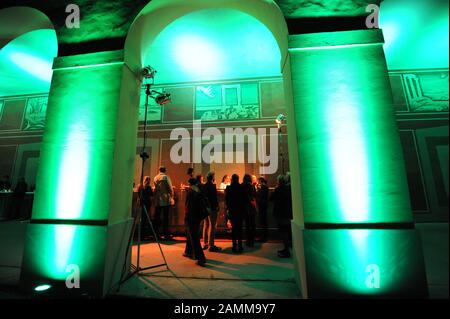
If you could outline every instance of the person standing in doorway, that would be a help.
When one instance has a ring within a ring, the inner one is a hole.
[[[273,210],[273,215],[278,223],[279,231],[283,241],[284,248],[278,251],[278,257],[283,258],[288,258],[291,256],[289,248],[290,244],[289,242],[290,234],[290,221],[292,218],[292,216],[290,188],[286,183],[286,178],[281,174],[277,179],[277,186],[272,194],[271,199],[274,203]]]
[[[206,197],[210,206],[210,215],[204,220],[203,235],[203,239],[204,245],[203,249],[209,249],[210,252],[217,252],[221,251],[221,248],[215,245],[215,236],[219,205],[218,200],[217,190],[215,182],[215,175],[213,172],[209,172],[207,176],[207,182],[203,185],[202,192]]]
[[[243,251],[242,240],[242,235],[243,213],[244,208],[243,205],[243,189],[239,182],[239,177],[237,174],[233,174],[231,180],[231,184],[226,188],[225,193],[225,200],[229,216],[232,226],[232,240],[233,244],[232,249],[235,253]]]
[[[207,217],[207,204],[206,199],[198,187],[198,180],[192,177],[189,181],[190,187],[187,192],[185,204],[185,214],[186,240],[186,245],[184,255],[182,256],[197,260],[197,265],[204,266],[206,263],[206,259],[200,243],[200,227],[201,221]]]
[[[155,188],[154,192],[155,202],[155,220],[156,228],[158,232],[162,224],[163,239],[167,240],[171,239],[171,235],[169,233],[169,208],[173,203],[174,193],[172,183],[170,177],[166,173],[166,169],[163,165],[159,169],[159,174],[155,176],[154,180]],[[162,223],[161,220],[161,214],[162,216]]]
[[[258,211],[259,221],[262,231],[260,239],[261,242],[266,242],[268,238],[268,219],[267,215],[269,196],[269,189],[267,185],[267,182],[263,176],[258,179],[258,183],[256,187],[256,196]]]
[[[11,219],[22,219],[24,218],[23,209],[25,198],[26,193],[28,189],[28,185],[25,180],[23,177],[19,179],[13,192],[13,202],[12,200],[13,206]]]
[[[243,194],[244,216],[246,231],[246,247],[254,247],[255,236],[256,228],[256,215],[257,211],[256,206],[256,191],[255,187],[252,182],[252,178],[250,175],[246,174],[243,179],[242,187],[243,189]]]
[[[147,220],[147,223],[142,223],[143,227],[142,228],[142,238],[149,236],[151,233],[150,220],[147,219],[151,217],[151,203],[153,195],[153,191],[151,185],[151,179],[149,175],[144,177],[143,185],[139,184],[138,189],[138,203],[140,208],[145,207],[147,214],[142,210],[141,221]]]
[[[225,202],[224,199],[225,189],[230,185],[231,181],[231,179],[229,175],[227,174],[225,175],[224,175],[221,182],[219,186],[219,190],[223,191],[223,194],[222,192],[218,193],[224,196],[221,198],[221,202]],[[231,233],[231,229],[232,229],[231,225],[231,221],[229,220],[228,215],[226,208],[226,205],[224,205],[223,210],[224,217],[225,229],[227,233]]]

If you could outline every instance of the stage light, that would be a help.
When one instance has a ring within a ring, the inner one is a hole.
[[[171,94],[167,93],[163,93],[157,92],[154,91],[155,94],[156,92],[156,96],[153,97],[156,103],[160,105],[164,105],[170,102],[171,102]]]
[[[275,122],[278,124],[284,124],[286,121],[286,116],[282,114],[279,114],[276,119]]]
[[[281,129],[281,126],[286,123],[286,116],[284,114],[280,114],[276,117],[275,121],[276,125],[277,123],[278,129]]]
[[[144,78],[147,79],[153,79],[155,76],[157,72],[157,71],[150,66],[147,66],[143,68],[141,73]]]
[[[40,285],[34,288],[36,289],[33,289],[37,292],[43,292],[49,290],[51,287],[51,285],[45,284],[44,285]]]

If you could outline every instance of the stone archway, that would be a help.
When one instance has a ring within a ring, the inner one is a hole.
[[[291,69],[291,65],[289,61],[288,42],[289,36],[285,19],[281,11],[274,1],[268,0],[251,0],[247,1],[233,0],[221,0],[217,1],[195,0],[188,3],[182,0],[152,0],[140,13],[132,24],[125,43],[124,60],[131,73],[138,74],[145,65],[145,54],[147,50],[162,31],[170,24],[180,18],[195,12],[211,9],[227,9],[243,13],[250,16],[266,27],[272,35],[279,47],[281,58],[279,62],[279,69],[283,79],[287,112],[289,119],[293,112],[293,107]],[[303,215],[298,164],[298,156],[297,143],[295,135],[295,126],[288,120],[290,160],[294,164],[291,170],[293,193],[299,195],[293,197],[294,207],[294,217],[297,222],[302,223]],[[130,87],[125,78],[122,82],[122,88],[126,87],[134,95],[138,95],[141,89],[141,83],[133,83],[135,87]],[[298,275],[299,283],[302,287],[306,291],[306,283],[304,269],[297,268],[303,273]],[[302,255],[304,253],[299,249],[298,254]],[[305,259],[301,256],[301,260]]]

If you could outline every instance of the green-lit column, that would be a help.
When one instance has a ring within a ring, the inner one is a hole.
[[[293,169],[299,170],[304,220],[297,218],[293,223],[293,231],[296,245],[294,249],[298,266],[303,273],[302,281],[305,296],[313,297],[358,296],[426,296],[426,283],[420,242],[414,229],[402,152],[392,104],[391,91],[383,48],[383,38],[381,30],[351,31],[323,33],[290,36],[289,55],[292,77],[292,95],[294,106],[290,112],[292,129],[296,134],[297,150],[299,165]]]
[[[132,188],[137,128],[137,116],[139,101],[139,81],[123,62],[123,51],[115,51],[60,58],[55,59],[48,107],[46,125],[43,141],[31,222],[28,228],[23,262],[21,284],[22,288],[29,291],[40,285],[51,285],[53,291],[63,294],[78,294],[103,295],[118,280],[125,258],[125,248],[129,237]],[[80,288],[66,289],[66,279],[79,275]]]

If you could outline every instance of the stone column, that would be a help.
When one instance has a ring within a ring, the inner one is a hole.
[[[312,298],[351,296],[383,296],[422,297],[427,296],[423,257],[419,238],[414,226],[400,141],[392,104],[391,91],[383,48],[383,37],[380,29],[303,34],[291,36],[289,42],[289,57],[291,69],[293,109],[288,111],[290,130],[297,138],[290,140],[290,149],[296,150],[296,154],[290,157],[293,176],[298,176],[300,183],[293,188],[301,190],[302,207],[294,202],[294,214],[304,218],[297,218],[292,222],[295,259],[304,296]],[[297,157],[298,166],[293,165]]]
[[[50,285],[49,293],[55,293],[59,296],[88,294],[102,296],[118,281],[125,258],[125,251],[132,223],[131,214],[132,189],[136,143],[140,89],[140,82],[123,62],[123,50],[57,58],[55,61],[47,114],[47,118],[41,153],[32,218],[27,231],[21,278],[21,288],[31,292],[39,285]],[[66,281],[76,284],[78,278],[80,288],[67,289]]]

